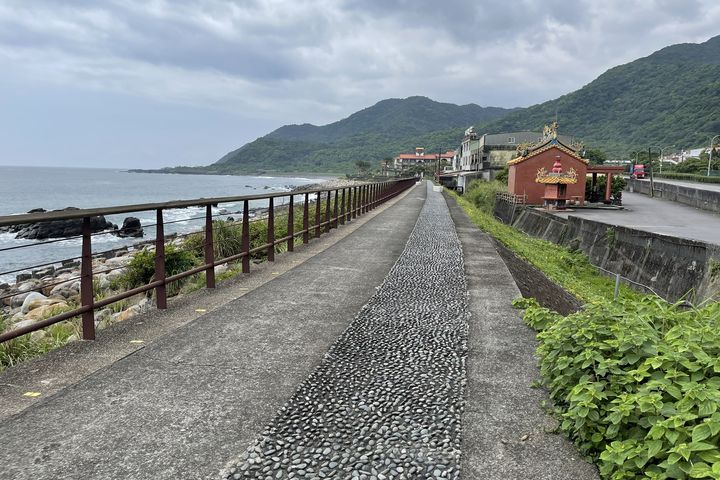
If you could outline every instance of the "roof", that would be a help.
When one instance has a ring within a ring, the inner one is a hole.
[[[589,160],[581,157],[573,150],[565,145],[556,138],[552,138],[547,141],[535,147],[524,156],[520,156],[508,161],[508,165],[514,165],[540,154],[553,148],[557,148],[572,157],[589,165]]]
[[[523,143],[535,143],[542,140],[542,133],[529,131],[520,131],[518,132],[512,132],[493,134],[487,134],[483,135],[484,139],[484,145],[515,145]],[[509,141],[512,137],[513,141]]]
[[[401,153],[394,158],[402,160],[407,159],[407,160],[414,159],[438,160],[438,153],[426,153],[422,155],[419,155],[415,153]],[[455,155],[455,151],[450,150],[444,153],[440,154],[440,158],[444,158],[447,159],[451,158]]]
[[[511,132],[494,134],[484,134],[484,146],[516,146],[524,143],[527,144],[535,144],[542,141],[543,135],[541,132],[525,131],[519,131],[515,132]],[[560,140],[566,143],[572,143],[573,137],[563,135],[559,135]],[[508,141],[513,138],[513,141]]]

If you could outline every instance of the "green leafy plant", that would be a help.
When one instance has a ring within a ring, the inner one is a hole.
[[[149,283],[155,274],[155,252],[150,250],[144,250],[135,254],[128,265],[125,273],[118,279],[117,283],[125,289],[131,289]],[[165,246],[165,267],[167,276],[171,276],[191,269],[200,263],[194,252],[187,250],[182,250],[170,244]]]
[[[530,298],[515,303],[524,310],[527,323],[538,330],[540,369],[562,423],[560,428],[573,439],[581,451],[597,461],[603,477],[615,479],[638,478],[718,478],[715,465],[720,465],[720,411],[720,304],[712,303],[700,308],[687,310],[649,295],[638,300],[604,301],[590,303],[580,312],[564,317],[541,307]]]

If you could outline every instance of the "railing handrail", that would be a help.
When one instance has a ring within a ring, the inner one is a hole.
[[[60,210],[34,213],[0,216],[0,227],[50,221],[67,220],[108,215],[113,215],[161,209],[185,208],[195,206],[205,206],[242,201],[265,200],[272,198],[286,197],[292,195],[303,195],[307,193],[312,193],[334,191],[338,189],[375,184],[393,183],[412,179],[408,177],[376,182],[357,182],[352,185],[305,189],[274,193],[206,198],[202,198],[153,203],[122,205],[117,206],[67,210]]]

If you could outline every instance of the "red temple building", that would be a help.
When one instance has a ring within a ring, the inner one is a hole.
[[[581,145],[566,146],[557,137],[557,122],[545,127],[542,140],[534,145],[522,145],[518,147],[519,156],[509,161],[508,191],[516,195],[525,196],[525,203],[532,205],[545,205],[546,187],[549,183],[536,181],[542,175],[552,171],[558,161],[565,173],[569,172],[576,177],[577,181],[571,183],[563,181],[562,195],[564,201],[559,203],[584,205],[586,185],[585,179],[588,174],[592,175],[594,184],[598,174],[606,175],[607,179],[604,201],[609,204],[611,197],[612,175],[622,173],[624,167],[614,167],[598,165],[589,165],[589,160],[582,157],[578,152],[582,149]]]

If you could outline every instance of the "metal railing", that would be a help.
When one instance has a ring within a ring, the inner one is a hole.
[[[185,200],[157,203],[0,216],[0,227],[61,220],[82,220],[81,247],[81,256],[31,266],[2,273],[7,274],[80,259],[80,276],[52,284],[42,284],[29,291],[40,291],[71,280],[80,280],[79,307],[32,324],[0,333],[0,343],[75,317],[81,316],[82,339],[95,340],[95,310],[154,289],[157,309],[167,309],[167,285],[195,274],[205,273],[206,288],[215,288],[215,266],[240,261],[242,273],[249,273],[251,255],[265,251],[268,261],[275,261],[275,246],[286,242],[288,252],[294,251],[295,240],[301,238],[304,245],[313,237],[320,237],[322,233],[352,220],[408,189],[416,183],[415,177],[395,180],[324,189],[309,189],[263,195],[253,195]],[[154,258],[155,274],[149,283],[98,300],[94,299],[93,276],[113,269],[93,273],[93,258],[114,250],[92,254],[92,236],[108,232],[91,232],[91,217],[132,213],[153,210],[156,216],[155,254]],[[189,207],[205,207],[204,249],[202,265],[170,276],[166,276],[164,226],[173,222],[164,222],[163,211]],[[215,259],[212,207],[225,203],[243,202],[242,217],[241,252],[224,258]],[[250,201],[268,201],[266,217],[260,221],[267,221],[267,235],[265,244],[250,248]],[[289,199],[287,205],[287,234],[279,239],[275,237],[276,199]],[[295,231],[295,209],[302,207],[302,229]],[[34,246],[30,244],[0,249],[5,251]],[[63,238],[40,242],[44,244],[68,240]],[[0,296],[0,301],[18,294]],[[314,213],[314,223],[309,219]],[[311,214],[312,203],[315,210]]]

